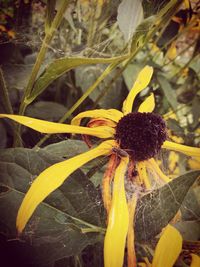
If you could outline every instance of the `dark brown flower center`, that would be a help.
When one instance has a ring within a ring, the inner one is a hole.
[[[117,124],[115,138],[119,144],[122,149],[126,150],[133,159],[137,161],[143,161],[153,157],[159,152],[163,143],[167,137],[166,125],[164,121],[160,115],[153,113],[143,113],[138,112],[134,113],[130,113],[122,118]]]

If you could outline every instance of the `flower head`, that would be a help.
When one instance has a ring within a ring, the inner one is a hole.
[[[130,113],[124,116],[117,124],[115,137],[121,148],[125,150],[129,153],[133,160],[138,161],[143,161],[151,158],[155,156],[160,150],[162,145],[167,138],[166,124],[160,115],[154,113],[146,112],[141,113],[140,111],[136,113]]]
[[[167,134],[165,122],[160,115],[152,113],[155,106],[154,95],[152,94],[144,100],[136,113],[132,113],[132,108],[135,98],[142,90],[146,88],[150,81],[153,73],[152,67],[146,66],[140,72],[134,84],[123,105],[122,112],[115,109],[106,110],[102,109],[86,111],[79,114],[72,120],[71,125],[49,122],[28,117],[15,115],[0,114],[0,118],[8,118],[37,131],[44,133],[72,133],[98,137],[106,140],[99,145],[80,155],[53,165],[42,172],[34,181],[26,194],[18,212],[16,225],[19,233],[21,233],[38,205],[52,192],[58,188],[67,178],[73,172],[87,162],[97,157],[104,155],[110,156],[106,172],[103,178],[102,188],[104,205],[108,215],[108,222],[104,245],[104,255],[105,267],[121,267],[123,263],[125,243],[128,232],[128,251],[134,250],[134,232],[132,223],[137,199],[137,195],[133,198],[132,205],[128,205],[124,185],[124,179],[127,176],[137,185],[147,189],[151,189],[151,181],[148,176],[146,170],[148,169],[158,181],[168,182],[169,178],[162,172],[153,157],[163,148],[181,152],[194,157],[200,157],[200,149],[186,146],[167,141]],[[80,126],[83,118],[87,117],[91,119],[86,127]],[[134,262],[134,259],[129,259],[129,262]]]

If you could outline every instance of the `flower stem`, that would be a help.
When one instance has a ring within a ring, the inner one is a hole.
[[[68,5],[68,1],[64,0],[63,0],[61,6],[52,22],[51,27],[46,29],[46,33],[42,43],[42,45],[39,52],[37,56],[37,58],[32,70],[29,81],[21,101],[21,104],[19,109],[19,113],[20,115],[24,115],[26,109],[30,102],[28,100],[32,92],[33,87],[39,71],[42,64],[45,58],[46,53],[49,45],[54,35],[62,20],[65,11]],[[20,136],[21,128],[20,124],[17,128],[17,130],[14,138],[14,142],[15,146],[16,146],[20,145],[18,136]]]
[[[9,94],[8,91],[4,77],[2,69],[0,67],[0,87],[2,91],[2,100],[4,101],[2,101],[6,112],[10,114],[13,114],[13,111],[11,103],[9,98]]]
[[[49,44],[51,41],[53,37],[55,32],[59,26],[62,20],[63,16],[64,13],[68,5],[68,1],[63,1],[63,2],[54,19],[48,31],[47,29],[45,36],[43,40],[42,45],[39,52],[35,63],[33,67],[29,81],[24,94],[20,108],[19,114],[22,115],[24,114],[25,110],[29,103],[27,100],[30,96],[33,88],[34,83],[36,79],[40,68],[42,63],[44,60]]]

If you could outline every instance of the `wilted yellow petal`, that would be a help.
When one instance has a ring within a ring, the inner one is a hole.
[[[190,267],[200,267],[200,257],[199,256],[195,254],[191,254],[192,258],[192,261]]]
[[[178,144],[173,142],[167,141],[165,141],[162,146],[162,148],[169,149],[167,150],[172,150],[183,153],[184,154],[190,156],[196,157],[200,157],[200,148],[187,146],[186,145]]]
[[[177,259],[182,249],[182,237],[176,228],[170,225],[168,225],[164,230],[159,241],[158,242],[153,259],[152,267],[172,267]]]
[[[108,165],[105,172],[104,173],[102,184],[102,194],[104,206],[107,212],[108,215],[110,210],[111,204],[111,198],[112,200],[111,193],[111,182],[115,172],[115,170],[117,166],[118,160],[116,155],[114,154],[112,154],[109,160]]]
[[[153,112],[153,111],[155,107],[155,102],[154,95],[152,92],[149,97],[146,98],[140,106],[138,110],[138,112]]]
[[[147,163],[140,161],[142,162],[139,162],[137,163],[137,167],[139,175],[140,180],[144,185],[147,190],[151,188],[150,180],[149,179],[147,175],[146,169],[146,165],[145,164]]]
[[[64,124],[60,123],[50,122],[29,117],[17,115],[1,114],[0,113],[0,118],[8,118],[17,122],[23,125],[40,132],[43,133],[53,134],[56,133],[68,133],[83,134],[95,136],[101,138],[106,138],[113,137],[115,132],[113,128],[106,126],[101,126],[93,128],[77,126]]]
[[[89,161],[99,156],[109,154],[115,142],[114,140],[110,140],[104,142],[97,147],[89,151],[62,162],[53,165],[42,172],[34,181],[31,186],[29,190],[26,194],[20,207],[18,212],[16,225],[19,233],[22,232],[27,222],[37,207],[47,196],[61,185],[67,178],[70,174],[83,165]]]
[[[108,224],[104,242],[104,267],[123,267],[124,254],[127,232],[128,232],[129,216],[128,207],[126,199],[124,184],[124,179],[126,170],[127,168],[128,158],[122,158],[120,163],[116,170],[114,179],[113,192],[113,196],[108,220]]]
[[[107,109],[109,110],[102,109],[98,109],[96,110],[91,110],[79,113],[79,114],[72,119],[71,124],[74,125],[80,125],[82,119],[86,117],[93,118],[98,118],[100,117],[112,120],[112,121],[117,122],[122,118],[123,114],[123,113],[115,109]]]
[[[136,80],[132,88],[123,104],[123,112],[125,115],[131,112],[132,110],[132,108],[135,98],[139,92],[146,88],[150,81],[153,74],[153,68],[149,66],[145,66],[140,72],[138,75]]]
[[[87,127],[91,128],[95,127],[104,126],[108,126],[114,128],[115,128],[117,123],[116,122],[109,120],[111,119],[99,118],[92,118],[94,119],[90,119],[89,123],[88,121]]]

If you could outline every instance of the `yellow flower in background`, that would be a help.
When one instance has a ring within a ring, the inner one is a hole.
[[[91,110],[79,113],[72,121],[71,125],[49,122],[28,117],[16,115],[0,114],[0,118],[8,118],[37,131],[50,134],[55,133],[67,133],[80,134],[88,136],[94,136],[103,139],[107,139],[99,145],[80,155],[53,165],[42,172],[34,181],[25,196],[18,212],[16,225],[19,233],[21,233],[38,205],[52,192],[58,188],[67,178],[70,174],[88,162],[100,156],[106,155],[110,157],[103,179],[102,186],[103,201],[108,215],[108,222],[104,245],[104,257],[105,267],[121,267],[123,264],[126,239],[128,233],[128,262],[133,262],[137,259],[131,259],[131,249],[134,255],[134,230],[130,218],[134,218],[137,196],[128,205],[124,185],[124,180],[127,176],[137,187],[149,190],[155,182],[160,183],[168,183],[169,179],[160,169],[154,158],[161,148],[181,152],[189,156],[200,158],[200,149],[178,144],[167,140],[167,132],[166,125],[163,119],[160,115],[153,113],[155,103],[153,94],[146,98],[139,108],[137,112],[132,113],[132,106],[137,95],[149,85],[153,72],[153,68],[149,66],[145,66],[140,72],[130,92],[124,102],[122,111],[111,109],[105,110],[103,109]],[[80,126],[82,118],[91,118],[86,127]],[[150,172],[156,181],[152,181],[149,177],[148,172]]]
[[[181,252],[182,248],[182,241],[183,243],[182,237],[177,229],[175,228],[171,225],[167,225],[167,226],[163,231],[159,240],[156,246],[154,255],[152,263],[150,263],[148,259],[144,257],[145,263],[139,263],[139,267],[173,267]],[[199,267],[200,265],[200,257],[194,254],[191,254],[192,259],[190,267]]]

